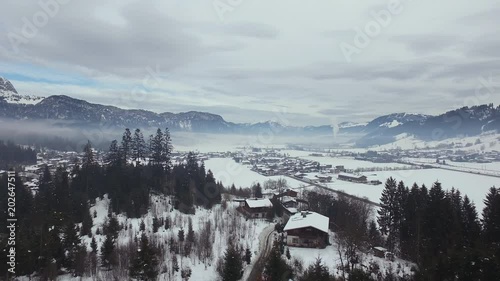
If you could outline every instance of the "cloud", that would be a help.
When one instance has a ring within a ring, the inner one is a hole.
[[[417,55],[433,55],[445,51],[449,48],[458,46],[462,43],[462,39],[459,37],[454,35],[432,34],[414,34],[410,35],[399,35],[390,38],[395,42],[402,43],[407,48]]]
[[[319,0],[313,5],[287,1],[258,2],[248,1],[236,7],[221,21],[210,2],[111,0],[70,1],[27,43],[21,45],[19,54],[12,51],[7,35],[23,28],[23,17],[30,19],[41,9],[38,5],[8,0],[2,5],[3,11],[0,27],[0,75],[11,78],[20,92],[43,95],[64,94],[97,103],[111,104],[126,108],[139,107],[157,112],[199,110],[221,114],[227,121],[254,122],[272,119],[274,110],[285,107],[294,124],[307,125],[328,124],[333,117],[345,121],[365,121],[378,115],[404,111],[432,114],[439,113],[455,104],[460,104],[477,84],[478,77],[496,76],[500,65],[498,49],[500,28],[497,3],[443,0],[439,5],[428,1],[405,3],[404,11],[396,17],[362,48],[351,63],[346,62],[339,48],[341,42],[354,42],[357,29],[374,20],[372,13],[387,7],[387,0],[377,0],[371,3]],[[493,94],[489,102],[500,103],[500,97]]]

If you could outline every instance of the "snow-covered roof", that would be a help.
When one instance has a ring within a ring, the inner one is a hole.
[[[346,173],[340,173],[339,176],[342,176],[352,178],[360,178],[364,176],[365,175],[358,175]]]
[[[312,227],[328,234],[329,224],[329,218],[315,212],[305,211],[297,213],[290,217],[284,229],[284,231],[303,228]]]
[[[247,199],[245,200],[249,207],[252,208],[256,208],[271,207],[273,206],[270,200],[266,198],[267,199]]]
[[[296,202],[296,199],[294,197],[288,196],[283,196],[281,200],[283,204],[284,203],[291,202]]]

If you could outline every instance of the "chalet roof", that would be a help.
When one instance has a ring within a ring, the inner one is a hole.
[[[246,199],[245,201],[251,209],[252,208],[256,208],[271,207],[273,206],[270,200],[266,198],[267,199]]]
[[[284,231],[303,228],[312,227],[328,234],[329,224],[329,218],[315,212],[304,211],[297,213],[290,217],[284,229]]]

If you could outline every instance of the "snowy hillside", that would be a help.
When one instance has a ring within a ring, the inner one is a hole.
[[[139,219],[132,219],[120,214],[116,217],[122,227],[117,240],[118,248],[133,246],[135,237],[139,239],[142,233],[146,233],[152,244],[156,244],[162,251],[163,255],[161,259],[159,280],[181,281],[180,271],[175,273],[172,269],[172,260],[174,255],[176,256],[180,268],[189,268],[193,271],[190,280],[199,280],[214,281],[218,280],[216,269],[217,262],[223,255],[228,243],[233,238],[241,247],[250,249],[254,258],[259,254],[259,237],[264,230],[270,226],[274,230],[274,226],[263,220],[247,220],[236,211],[236,205],[228,202],[226,210],[220,205],[215,206],[210,210],[198,208],[195,215],[187,215],[175,210],[171,204],[170,198],[162,196],[151,196],[151,206],[147,215]],[[105,237],[102,233],[102,228],[108,220],[108,208],[110,201],[105,195],[103,199],[98,199],[95,204],[90,210],[91,214],[96,214],[93,223],[92,232],[100,249]],[[170,239],[174,237],[175,243],[180,243],[177,239],[179,230],[183,229],[187,234],[189,220],[191,220],[196,239],[195,246],[189,255],[173,254],[169,250]],[[129,279],[128,273],[117,270],[108,271],[102,270],[97,275],[104,280],[111,280],[116,278]],[[157,233],[152,232],[153,217],[169,221],[170,227],[166,229],[165,224],[160,226]],[[211,246],[211,250],[204,254],[204,258],[199,258],[199,251],[203,248],[200,244],[207,240]],[[88,251],[91,251],[91,238],[83,237],[82,242],[87,245]],[[145,231],[140,230],[141,221],[145,222]],[[73,280],[68,276],[64,276],[62,280]],[[89,277],[77,280],[94,280]],[[245,270],[249,270],[252,266],[248,266]],[[207,232],[207,227],[211,230]]]

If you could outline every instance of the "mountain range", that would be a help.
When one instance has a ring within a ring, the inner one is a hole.
[[[131,110],[105,105],[96,104],[63,95],[53,95],[45,98],[31,95],[23,95],[18,93],[10,81],[0,77],[0,117],[21,120],[51,120],[60,126],[94,128],[100,127],[111,128],[163,128],[167,127],[172,131],[183,131],[213,133],[255,134],[271,132],[276,135],[333,136],[334,132],[341,134],[352,135],[358,146],[368,146],[389,143],[395,140],[398,135],[404,134],[411,135],[423,140],[436,140],[464,136],[475,136],[487,131],[495,130],[500,131],[500,106],[494,108],[493,104],[459,108],[436,116],[419,114],[395,113],[378,117],[367,123],[344,122],[337,125],[313,126],[300,127],[296,126],[285,126],[277,122],[269,121],[251,124],[245,123],[233,123],[225,120],[219,115],[210,113],[193,111],[178,113],[155,113],[150,111],[135,109]]]

